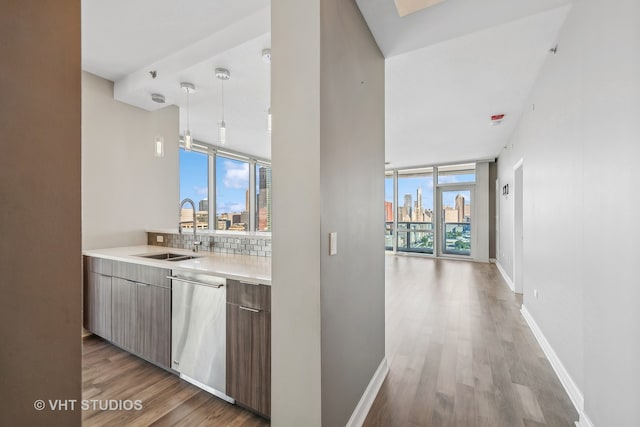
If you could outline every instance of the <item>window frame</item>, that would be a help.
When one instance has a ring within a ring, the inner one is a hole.
[[[249,165],[249,206],[246,207],[249,214],[249,224],[246,232],[270,233],[270,231],[261,231],[257,230],[257,226],[256,211],[257,207],[256,188],[256,165],[259,164],[272,168],[271,161],[267,159],[222,147],[217,146],[200,141],[194,140],[191,151],[208,155],[208,207],[209,211],[207,231],[218,231],[216,228],[217,202],[216,183],[216,162],[218,157],[226,158],[238,161],[247,162]],[[182,141],[179,144],[179,149],[186,150]],[[235,231],[225,230],[225,232],[233,233],[242,231]],[[179,174],[178,179],[180,180],[182,171],[179,168]]]

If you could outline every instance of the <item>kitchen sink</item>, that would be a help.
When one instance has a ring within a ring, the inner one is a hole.
[[[149,254],[137,255],[135,256],[146,258],[162,260],[171,261],[180,261],[194,259],[201,257],[196,256],[181,254],[172,253],[166,252],[168,253],[155,253]]]

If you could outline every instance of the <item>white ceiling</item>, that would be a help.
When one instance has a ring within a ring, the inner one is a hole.
[[[112,0],[108,1],[82,0],[82,65],[85,70],[110,80],[115,81],[140,68],[146,66],[210,35],[270,5],[269,0],[192,0],[170,1],[148,0]]]
[[[569,7],[562,7],[405,54],[386,59],[386,160],[392,163],[388,167],[412,166],[491,158],[496,157],[515,127],[539,70],[550,53],[549,49],[554,46],[557,34]],[[491,127],[490,120],[491,114],[507,114],[501,125]]]
[[[270,65],[262,60],[261,51],[270,47],[270,0],[197,0],[167,1],[148,0],[99,2],[82,0],[83,69],[114,82],[114,99],[151,111],[175,104],[180,107],[180,131],[182,135],[186,128],[186,94],[180,88],[180,81],[192,82],[196,87],[196,92],[190,95],[190,130],[194,139],[218,145],[217,125],[221,118],[221,82],[215,78],[214,71],[217,66],[230,69],[231,79],[225,83],[225,119],[227,126],[227,140],[225,147],[262,158],[270,158],[270,140],[267,129],[267,111],[270,101]],[[165,105],[151,101],[151,93],[159,93],[165,96]],[[158,71],[155,80],[148,72],[152,70]]]
[[[386,156],[392,167],[482,159],[495,156],[513,130],[529,91],[566,15],[568,0],[448,0],[400,19],[393,0],[356,0],[375,38],[386,57]],[[82,0],[82,69],[114,81],[114,99],[151,111],[164,106],[150,101],[150,93],[163,93],[167,103],[180,106],[181,132],[186,128],[186,95],[178,88],[181,80],[195,83],[197,91],[191,97],[190,129],[195,139],[217,145],[217,124],[220,119],[220,84],[212,72],[218,66],[231,70],[231,80],[225,83],[225,111],[227,148],[270,159],[270,139],[266,129],[266,113],[270,99],[270,66],[261,59],[261,50],[270,46],[270,0],[184,0],[180,2],[152,0],[117,0],[106,2]],[[490,114],[507,113],[507,118],[501,126],[488,126]],[[149,70],[157,70],[157,79],[150,78]]]
[[[569,0],[449,0],[403,17],[399,16],[393,0],[356,0],[356,1],[375,38],[377,43],[386,58],[475,32],[567,4]]]

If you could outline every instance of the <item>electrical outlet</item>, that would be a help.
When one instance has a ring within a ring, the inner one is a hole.
[[[156,238],[156,242],[159,243],[163,243],[164,241],[164,236],[162,235],[157,235]]]
[[[535,298],[538,299],[539,299],[539,293],[537,289],[534,289],[533,293]]]

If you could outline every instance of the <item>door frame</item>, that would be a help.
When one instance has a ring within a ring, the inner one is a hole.
[[[474,219],[475,205],[475,191],[476,183],[470,183],[436,184],[436,197],[434,203],[436,207],[436,217],[437,223],[435,229],[436,235],[434,253],[437,257],[462,259],[467,260],[474,260],[475,246],[477,238],[477,232]],[[442,211],[442,191],[469,191],[471,198],[470,208],[472,213],[471,220],[471,246],[469,255],[444,254],[443,248],[445,236],[444,229],[445,218]]]
[[[522,294],[524,289],[524,281],[523,277],[524,267],[524,242],[523,229],[524,223],[523,216],[524,198],[523,185],[524,178],[523,159],[521,158],[513,167],[513,177],[514,175],[513,188],[514,213],[513,220],[513,280],[515,293]]]

